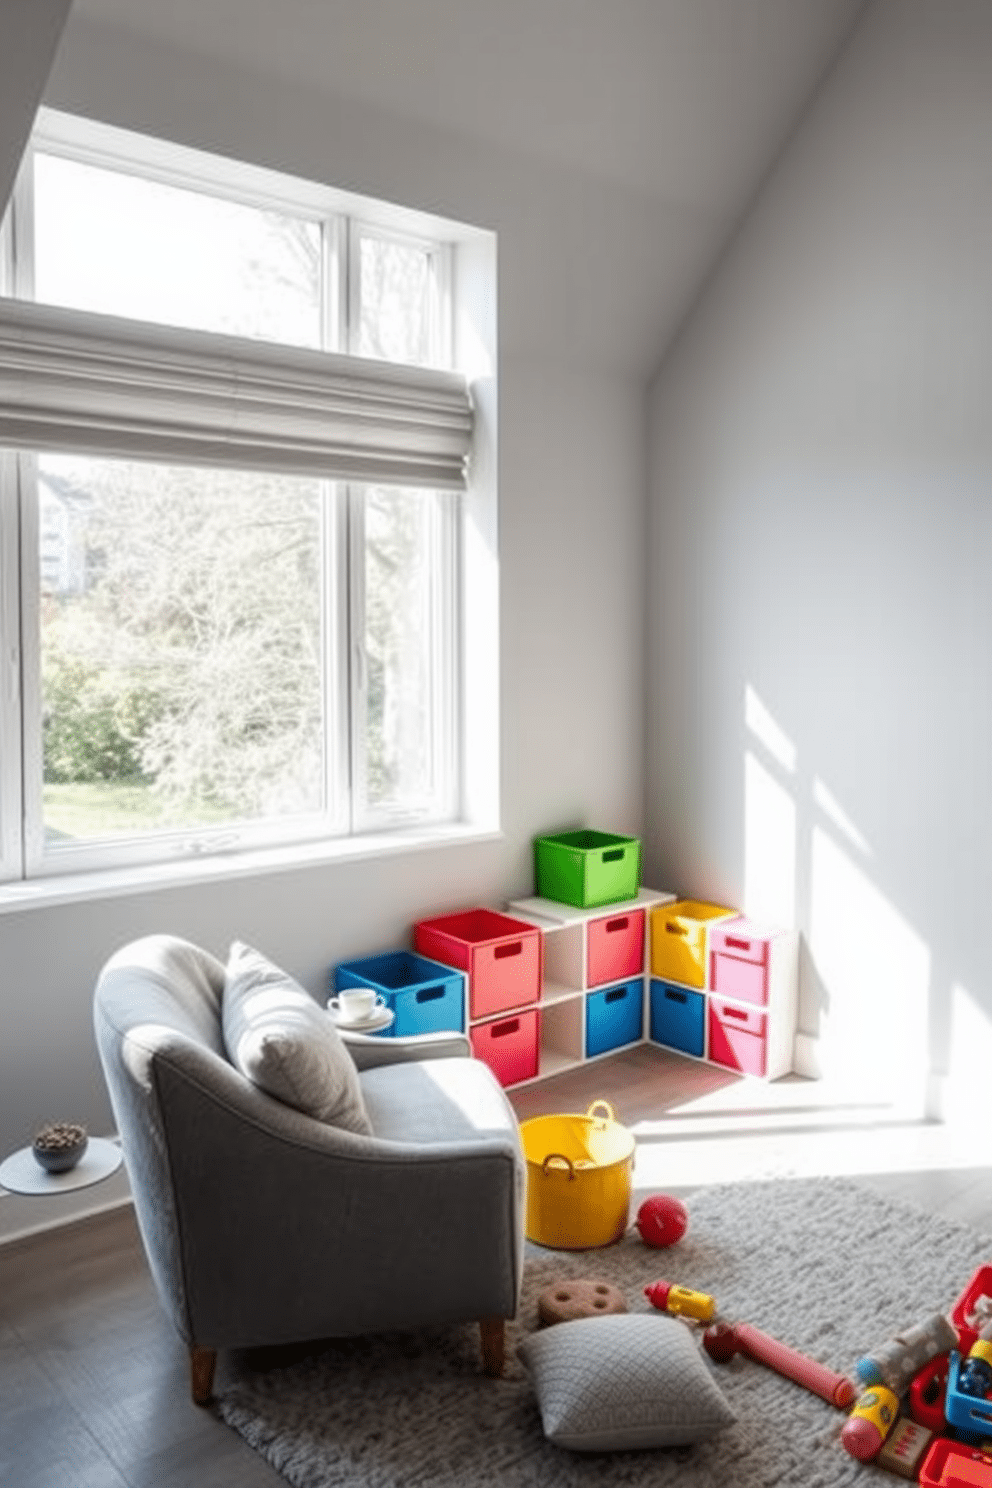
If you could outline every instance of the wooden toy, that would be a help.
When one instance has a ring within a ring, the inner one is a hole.
[[[624,1313],[628,1310],[624,1297],[616,1287],[602,1280],[585,1278],[564,1281],[544,1288],[538,1295],[538,1313],[541,1323],[548,1325],[593,1316]]]
[[[715,1299],[710,1295],[672,1284],[662,1279],[644,1288],[644,1294],[655,1307],[675,1315],[687,1317],[700,1321],[709,1322],[714,1316],[716,1309]]]
[[[716,1323],[704,1332],[703,1343],[709,1356],[718,1362],[725,1362],[738,1352],[770,1368],[801,1385],[836,1407],[846,1409],[855,1400],[857,1391],[851,1381],[748,1324]]]
[[[657,1248],[665,1248],[679,1241],[686,1232],[688,1225],[688,1212],[680,1200],[666,1194],[651,1195],[639,1207],[636,1224],[642,1240],[646,1245]]]
[[[884,1385],[875,1385],[859,1397],[841,1432],[841,1441],[847,1451],[860,1461],[869,1461],[875,1458],[895,1424],[899,1413],[899,1398]]]
[[[876,1459],[876,1465],[910,1480],[917,1480],[920,1465],[933,1439],[933,1433],[908,1417],[902,1416],[897,1421],[889,1436],[883,1444]]]

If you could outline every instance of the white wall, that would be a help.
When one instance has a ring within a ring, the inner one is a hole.
[[[643,798],[642,677],[646,425],[642,383],[614,362],[609,279],[584,284],[576,300],[565,270],[579,221],[605,222],[619,205],[611,188],[517,156],[504,155],[360,106],[236,73],[70,23],[45,103],[492,228],[499,234],[499,388],[503,841],[53,908],[0,914],[0,1153],[22,1145],[44,1118],[73,1117],[105,1132],[111,1120],[89,1028],[92,985],[103,959],[134,935],[163,929],[185,935],[222,954],[234,935],[252,939],[317,992],[334,960],[406,943],[415,918],[532,892],[531,837],[543,831],[580,823],[641,833]],[[0,1236],[18,1223],[42,1222],[37,1201],[0,1199]]]
[[[858,1068],[874,1088],[909,1080],[920,1042],[938,1077],[952,1067],[980,1080],[992,1042],[992,941],[989,936],[992,736],[992,152],[992,8],[980,0],[875,0],[657,379],[651,401],[647,868],[652,877],[689,893],[796,919],[805,935],[800,1027],[819,1038],[826,1068]]]

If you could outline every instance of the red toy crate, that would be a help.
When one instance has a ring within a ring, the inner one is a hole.
[[[769,978],[770,936],[743,916],[714,926],[710,931],[710,989],[724,996],[761,1005],[768,1002]]]
[[[643,910],[634,910],[588,921],[587,930],[587,987],[594,987],[624,980],[643,974],[644,961],[645,914]]]
[[[525,1006],[539,1001],[542,975],[542,932],[535,926],[487,909],[478,908],[451,915],[419,922],[414,927],[415,949],[423,955],[467,972],[470,1018],[477,1018]]]
[[[919,1482],[923,1488],[992,1488],[992,1455],[972,1446],[940,1436],[933,1441],[920,1469]]]
[[[539,1017],[537,1009],[532,1008],[516,1013],[512,1016],[476,1024],[470,1027],[469,1035],[475,1057],[486,1063],[504,1087],[535,1077],[538,1073],[539,1053]]]
[[[968,1319],[972,1314],[976,1301],[983,1296],[992,1297],[992,1265],[983,1265],[977,1269],[955,1303],[950,1315],[952,1323],[958,1331],[959,1339],[959,1349],[962,1355],[967,1355],[978,1336],[979,1328],[968,1323]]]
[[[767,1018],[765,1013],[732,1004],[711,996],[709,1000],[709,1060],[736,1070],[764,1077],[767,1061]]]

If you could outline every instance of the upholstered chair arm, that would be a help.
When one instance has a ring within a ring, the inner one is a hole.
[[[359,1070],[363,1071],[395,1063],[453,1057],[471,1057],[472,1051],[468,1037],[455,1032],[437,1032],[405,1037],[381,1038],[349,1032],[344,1035],[344,1040]]]

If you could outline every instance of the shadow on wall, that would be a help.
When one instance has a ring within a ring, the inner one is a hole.
[[[794,743],[750,684],[744,692],[744,909],[758,921],[806,926],[800,971],[802,998],[800,1026],[816,1039],[820,1074],[832,1080],[846,1080],[929,1115],[954,1116],[954,1098],[965,1082],[953,1079],[956,1071],[987,1067],[992,1054],[992,1028],[988,1015],[963,985],[935,986],[932,947],[878,887],[872,845]],[[933,1081],[932,1066],[940,1062],[931,1037],[934,1010],[949,998],[944,1024],[950,1023],[947,1081]]]

